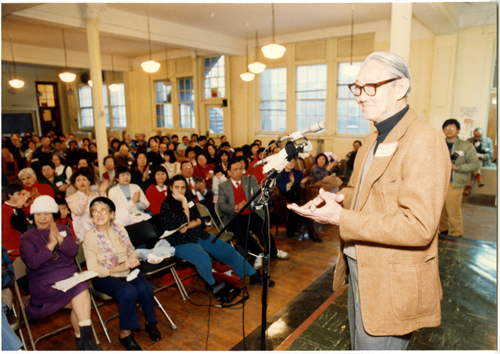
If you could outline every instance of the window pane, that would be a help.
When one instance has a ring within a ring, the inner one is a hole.
[[[155,81],[156,95],[156,118],[158,127],[167,128],[173,128],[173,115],[172,110],[171,95],[172,85],[170,84],[166,85],[164,81]]]
[[[192,78],[178,79],[179,93],[179,124],[180,128],[195,128],[194,103],[194,99],[193,82]]]
[[[261,102],[260,106],[261,118],[261,130],[283,131],[286,130],[286,68],[274,68],[272,69],[267,69],[261,74],[260,87],[261,96],[260,97]]]
[[[358,104],[357,103],[354,96],[349,90],[347,85],[355,82],[356,78],[356,75],[346,75],[343,69],[351,64],[349,63],[340,63],[338,67],[337,99],[337,132],[340,133],[363,134],[369,134],[369,122],[364,119]],[[363,62],[352,62],[353,65],[359,68],[362,66]]]
[[[204,59],[204,98],[221,97],[225,97],[225,72],[224,55]]]
[[[327,71],[326,64],[321,64],[317,65],[298,66],[296,69],[296,103],[297,125],[296,129],[299,130],[303,129],[315,122],[325,119],[325,107],[326,89]]]
[[[127,126],[126,116],[125,99],[125,92],[124,88],[125,88],[123,83],[117,83],[116,85],[120,88],[116,91],[110,91],[112,111],[113,121],[113,126],[119,128],[126,128]]]
[[[219,134],[220,134],[224,133],[223,124],[223,108],[221,107],[210,107],[209,110],[209,123],[210,133]]]

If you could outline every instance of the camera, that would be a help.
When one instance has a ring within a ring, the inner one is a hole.
[[[454,163],[459,156],[460,155],[456,152],[452,154],[451,157],[451,161]]]

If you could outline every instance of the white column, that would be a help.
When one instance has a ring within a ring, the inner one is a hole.
[[[405,3],[401,3],[392,3],[391,24],[390,51],[391,52],[399,55],[409,63],[410,54],[411,34],[412,12],[412,2]]]
[[[90,75],[92,82],[92,99],[94,119],[94,126],[99,164],[99,172],[101,176],[105,171],[105,167],[102,162],[104,157],[108,154],[107,135],[105,119],[105,113],[103,101],[103,97],[102,84],[103,86],[99,36],[97,16],[100,10],[95,4],[87,4],[86,25],[90,67]]]

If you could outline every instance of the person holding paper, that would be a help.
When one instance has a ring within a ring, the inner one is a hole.
[[[63,308],[71,308],[71,320],[76,336],[77,350],[103,350],[92,342],[91,333],[91,311],[89,285],[85,282],[78,284],[66,292],[59,291],[51,287],[57,282],[71,277],[78,271],[74,258],[79,250],[70,229],[64,225],[56,225],[55,220],[59,218],[59,211],[58,206],[53,198],[49,196],[39,196],[32,203],[30,212],[34,215],[35,226],[23,234],[20,239],[20,257],[25,264],[31,298],[26,309],[27,315],[31,318],[43,318]]]
[[[155,305],[153,287],[139,270],[129,271],[140,265],[139,256],[133,246],[125,229],[120,225],[114,223],[116,208],[112,200],[106,197],[97,197],[90,204],[90,211],[93,221],[93,227],[85,233],[83,244],[83,248],[88,270],[92,270],[98,273],[100,277],[91,279],[94,289],[118,300],[119,304],[120,331],[119,340],[126,350],[142,350],[133,337],[131,330],[140,329],[140,325],[137,314],[136,303],[140,303],[146,321],[145,328],[152,342],[161,340],[161,335],[156,326]]]
[[[212,262],[209,254],[220,260],[223,263],[232,267],[238,277],[242,278],[246,275],[250,275],[250,285],[263,285],[263,280],[261,274],[256,271],[236,250],[227,243],[219,239],[214,243],[212,243],[214,236],[204,231],[201,225],[200,215],[194,201],[186,199],[187,181],[181,176],[174,176],[170,182],[169,191],[167,197],[162,204],[160,214],[160,221],[165,230],[174,230],[186,223],[188,223],[177,232],[167,238],[167,240],[175,249],[175,256],[194,264],[198,272],[207,284],[207,288],[214,293],[217,285],[212,275]],[[274,282],[270,280],[270,286],[274,286]]]

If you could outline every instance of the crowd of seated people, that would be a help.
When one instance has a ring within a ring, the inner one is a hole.
[[[138,301],[143,305],[147,321],[146,329],[152,339],[157,340],[161,337],[155,326],[156,321],[147,300],[124,298],[108,286],[112,283],[103,280],[109,278],[123,280],[138,263],[135,252],[123,227],[146,220],[157,214],[165,231],[175,229],[184,223],[188,224],[167,239],[176,250],[178,256],[193,264],[207,284],[207,289],[213,291],[216,285],[211,273],[210,255],[233,267],[239,278],[249,274],[251,284],[263,284],[259,270],[262,266],[263,244],[266,234],[262,233],[264,220],[261,210],[246,210],[230,228],[240,246],[247,244],[247,253],[239,252],[221,241],[211,244],[213,237],[207,231],[211,224],[213,233],[221,227],[219,216],[225,223],[237,213],[266,178],[262,164],[257,164],[262,158],[280,152],[280,147],[273,141],[265,148],[260,140],[234,149],[223,135],[220,146],[216,146],[213,139],[194,134],[190,136],[164,136],[159,132],[147,140],[145,134],[124,134],[123,141],[112,137],[108,141],[108,154],[102,160],[98,160],[96,143],[87,138],[78,140],[73,134],[59,135],[51,133],[41,139],[31,134],[15,134],[3,139],[3,147],[15,158],[15,164],[7,164],[3,177],[10,176],[3,184],[2,226],[2,243],[13,260],[20,254],[29,269],[28,278],[43,264],[37,254],[45,253],[44,262],[58,255],[62,259],[74,257],[75,244],[83,242],[88,266],[96,270],[100,277],[93,281],[95,287],[127,304],[129,308]],[[301,171],[294,170],[295,158],[278,178],[279,194],[289,202],[299,202],[302,189],[309,183]],[[139,328],[135,314],[123,308],[130,316],[120,321],[120,341],[126,349],[138,347],[129,330]],[[87,308],[85,304],[83,313],[77,314],[80,326],[74,325],[78,347],[97,350],[87,335]],[[334,173],[333,166],[327,165],[328,157],[319,153],[310,176],[312,181]],[[299,218],[290,212],[287,235],[291,237],[296,233],[297,224],[305,223],[311,240],[321,242],[310,221]],[[86,302],[87,297],[73,301],[79,295],[75,292],[60,299],[50,299],[55,302],[49,312],[31,313],[38,317],[47,315],[57,308]],[[270,235],[270,257],[284,260],[290,257],[288,253],[277,248],[273,235]],[[207,208],[212,217],[202,219],[196,206],[197,202]],[[119,263],[109,256],[108,251],[118,255]],[[150,296],[150,288],[142,288],[146,297]],[[246,226],[250,217],[250,234],[246,234]],[[30,239],[36,238],[40,230],[42,237],[34,243]],[[98,166],[102,164],[105,172],[100,175]],[[143,287],[142,277],[136,286]],[[76,292],[88,292],[87,288],[82,288]],[[60,238],[62,232],[71,237]]]

